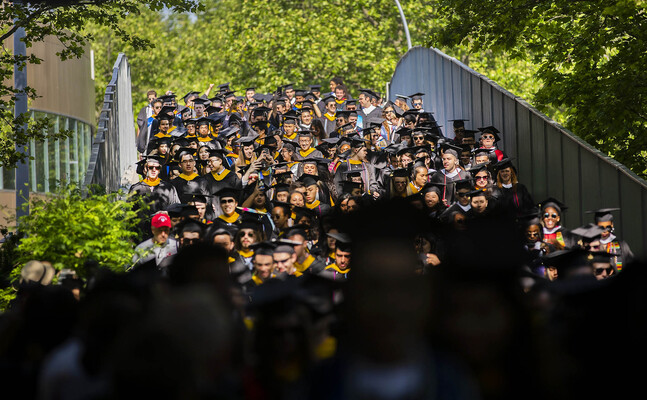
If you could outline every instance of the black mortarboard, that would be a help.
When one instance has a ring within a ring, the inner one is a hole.
[[[423,93],[418,92],[410,95],[409,94],[409,98],[411,98],[411,100],[421,99],[425,94]]]
[[[421,188],[420,193],[424,194],[430,192],[436,192],[440,196],[443,190],[443,186],[447,186],[443,183],[434,182],[430,182],[426,184]]]
[[[320,90],[322,86],[323,85],[309,85],[309,87],[311,90],[312,91],[320,91]]]
[[[359,148],[365,146],[366,146],[367,143],[365,139],[353,137],[351,140],[351,148]]]
[[[471,191],[473,189],[472,180],[472,179],[467,178],[469,179],[465,179],[454,181],[455,189],[457,191],[463,189],[467,189]]]
[[[369,89],[359,89],[359,92],[367,95],[371,98],[374,99],[378,99],[379,97],[373,90]]]
[[[299,177],[298,181],[302,182],[306,187],[314,185],[316,185],[320,178],[318,175],[303,174],[301,177]]]
[[[361,182],[346,181],[342,181],[341,185],[342,187],[342,192],[345,193],[350,193],[355,189],[360,189],[361,191],[363,183]]]
[[[464,127],[464,123],[470,120],[466,119],[450,119],[452,120],[448,120],[448,122],[453,122],[453,128],[455,128]]]
[[[613,216],[612,212],[621,210],[619,209],[621,208],[604,208],[590,211],[586,211],[586,213],[593,213],[594,215],[594,219],[595,223],[602,222],[606,222],[613,221]]]
[[[243,136],[235,140],[236,142],[241,144],[247,146],[254,143],[259,136],[256,132],[251,132],[247,134],[249,135]]]
[[[196,91],[190,91],[185,95],[184,94],[183,99],[186,104],[187,102],[189,97],[194,96],[199,96],[200,94],[200,92]]]
[[[157,99],[161,100],[163,102],[170,102],[175,100],[176,96],[175,94],[164,94],[166,95],[159,96]]]
[[[587,241],[590,242],[600,237],[602,233],[606,231],[605,229],[594,224],[589,223],[589,224],[573,229],[570,233],[581,237]]]
[[[193,154],[197,151],[195,149],[186,147],[181,147],[183,148],[178,149],[175,156],[177,160],[181,160],[184,155],[191,155],[193,158]]]
[[[194,102],[194,104],[201,104],[205,106],[206,107],[211,104],[211,100],[204,98],[197,98],[193,100]]]
[[[212,194],[219,199],[227,197],[232,197],[237,200],[240,193],[240,190],[236,188],[230,187],[224,187]]]
[[[501,133],[493,126],[488,126],[486,127],[482,127],[477,129],[482,132],[480,133],[482,134],[489,133],[493,135],[494,137],[494,141],[497,142],[501,140],[499,135],[497,134]]]
[[[405,95],[397,94],[395,94],[396,99],[397,98],[400,98],[406,101],[406,100],[410,99],[410,97]]]
[[[169,114],[168,112],[163,112],[163,110],[159,112],[155,118],[160,121],[162,120],[166,120],[173,121],[175,117],[173,114]],[[171,107],[169,107],[171,110],[172,112],[173,108]]]
[[[410,173],[410,172],[409,168],[400,168],[393,170],[391,174],[391,177],[409,177]]]
[[[183,121],[183,124],[185,127],[189,125],[196,125],[197,119],[195,118],[190,118]]]
[[[493,165],[494,170],[501,170],[510,167],[514,170],[515,168],[513,164],[512,163],[512,158],[504,158]]]
[[[216,157],[220,158],[223,162],[224,164],[227,154],[229,153],[227,150],[223,149],[210,149],[208,150],[209,154],[209,157]]]
[[[271,255],[273,254],[276,247],[276,246],[273,242],[263,241],[265,242],[260,242],[250,245],[250,249],[252,249],[253,250],[255,255]],[[251,229],[258,229],[255,227]]]
[[[337,99],[334,96],[330,95],[329,95],[324,98],[321,100],[325,103],[323,104],[327,104],[331,102],[333,102]]]
[[[197,126],[206,125],[210,125],[211,121],[211,120],[206,117],[202,117],[198,119],[197,118],[196,124]]]
[[[445,154],[451,154],[458,158],[460,153],[462,152],[462,148],[451,144],[449,142],[445,142],[440,145],[440,146],[444,153]]]
[[[548,207],[553,207],[557,209],[560,213],[566,211],[568,207],[564,204],[558,200],[552,197],[549,197],[538,204],[538,205],[542,211],[542,212]]]

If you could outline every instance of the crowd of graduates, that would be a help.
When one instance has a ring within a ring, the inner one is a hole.
[[[643,357],[647,301],[643,267],[633,256],[628,244],[614,234],[614,208],[591,210],[591,223],[569,231],[560,224],[568,206],[553,197],[537,202],[521,182],[512,159],[496,146],[505,133],[492,126],[469,130],[467,119],[451,119],[447,133],[424,104],[424,94],[398,95],[392,103],[371,89],[361,89],[357,101],[351,97],[341,78],[333,78],[327,94],[318,85],[298,90],[287,84],[266,95],[246,87],[241,97],[227,84],[184,95],[148,93],[149,104],[138,115],[139,180],[129,190],[142,218],[135,255],[123,274],[109,273],[98,265],[86,266],[94,273],[73,292],[64,286],[50,286],[39,273],[22,276],[25,283],[11,311],[3,316],[0,332],[0,374],[28,387],[23,396],[47,399],[117,398],[336,399],[469,399],[617,397],[640,382],[624,357]]]

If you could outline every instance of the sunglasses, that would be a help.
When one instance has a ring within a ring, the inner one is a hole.
[[[613,268],[612,267],[609,267],[605,268],[597,268],[594,270],[594,274],[596,275],[600,275],[604,272],[606,272],[608,276],[609,275],[613,272]]]
[[[555,213],[549,214],[550,213],[545,213],[543,216],[544,219],[551,218],[555,219],[559,216]]]
[[[219,201],[221,202],[219,203],[224,204],[233,203],[236,201],[233,199],[223,199]]]
[[[487,176],[476,176],[476,180],[487,180]]]
[[[282,264],[287,262],[291,259],[289,258],[285,258],[287,259],[280,260],[276,260],[274,261],[278,264]]]
[[[161,166],[148,166],[148,169],[157,170],[161,170]]]
[[[494,136],[490,135],[486,135],[482,136],[482,139],[494,139]]]
[[[246,231],[248,232],[243,232],[241,236],[246,237],[244,236],[250,237],[254,237],[254,232],[252,231]]]

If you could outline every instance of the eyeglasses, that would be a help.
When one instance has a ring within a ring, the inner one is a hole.
[[[550,213],[545,213],[543,216],[544,219],[551,218],[555,219],[559,216],[555,213],[549,214]]]
[[[606,272],[607,275],[609,275],[613,272],[613,268],[612,267],[608,267],[606,268],[595,268],[594,270],[594,274],[596,275],[600,275],[604,272]]]
[[[148,166],[148,169],[157,170],[161,170],[161,166]]]
[[[492,135],[484,135],[483,134],[482,139],[494,139],[494,136]]]

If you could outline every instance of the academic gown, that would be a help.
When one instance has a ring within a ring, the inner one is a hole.
[[[621,271],[623,267],[634,260],[634,256],[628,244],[624,241],[619,239],[615,235],[611,234],[606,240],[600,240],[601,245],[600,247],[601,251],[604,251],[612,255],[612,260],[616,267],[618,271]]]
[[[455,190],[455,186],[454,181],[456,181],[471,178],[471,174],[461,169],[457,171],[459,172],[454,176],[450,177],[446,175],[444,169],[442,169],[434,173],[431,178],[431,182],[438,183],[443,183],[447,186],[443,189],[443,196],[441,196],[441,202],[445,198],[449,204],[451,204],[456,201]]]
[[[239,189],[243,187],[241,181],[235,173],[230,170],[225,168],[220,174],[212,172],[204,176],[204,187],[205,193],[210,194],[214,194],[219,190],[226,187],[231,188],[235,188]]]
[[[141,181],[131,186],[129,193],[135,193],[140,196],[143,196],[145,201],[151,203],[150,209],[148,210],[149,216],[159,211],[165,210],[172,204],[181,203],[175,187],[170,183],[159,179],[159,184],[152,186],[145,181]]]
[[[172,180],[171,183],[175,188],[182,203],[186,203],[190,201],[192,196],[185,194],[188,193],[193,193],[208,194],[204,191],[205,189],[205,178],[195,174],[188,176],[181,173],[177,178]]]
[[[518,215],[524,211],[532,208],[535,203],[527,188],[522,183],[517,183],[516,187],[507,188],[503,187],[496,190],[499,207],[509,215],[513,216]]]
[[[334,182],[337,193],[342,193],[343,191],[342,183],[344,179],[344,172],[357,170],[361,170],[361,176],[364,184],[365,192],[377,192],[383,195],[384,190],[379,186],[375,176],[375,168],[370,163],[350,160],[346,160],[338,163],[335,170]]]

